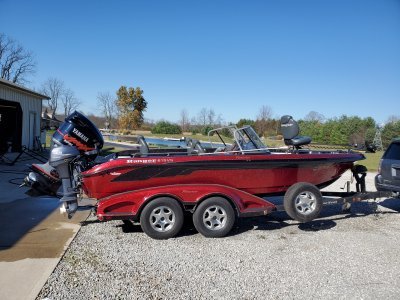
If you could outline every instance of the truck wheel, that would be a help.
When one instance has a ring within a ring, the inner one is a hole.
[[[320,191],[317,187],[313,185],[308,183],[301,182],[293,185],[286,191],[283,202],[285,210],[290,217],[300,222],[307,222],[311,221],[316,218],[319,214],[322,208],[323,203],[322,199],[322,195]]]
[[[171,238],[178,234],[181,229],[183,225],[184,218],[182,209],[175,199],[166,197],[158,198],[153,200],[146,205],[143,210],[140,217],[140,222],[142,230],[149,236],[155,239],[166,239]]]
[[[193,215],[193,222],[196,229],[201,234],[206,237],[214,238],[218,237],[222,237],[229,233],[233,226],[235,221],[235,214],[234,210],[230,204],[226,199],[219,197],[212,197],[202,202],[196,209]]]

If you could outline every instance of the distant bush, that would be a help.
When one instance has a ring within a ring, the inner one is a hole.
[[[143,124],[140,128],[140,130],[145,131],[151,131],[152,130],[152,126],[151,125]]]
[[[122,133],[124,135],[130,135],[131,133],[131,131],[129,130],[123,130]]]
[[[200,132],[204,135],[208,135],[208,132],[213,129],[213,127],[208,125],[202,128],[202,132]]]
[[[159,121],[161,122],[157,122],[153,128],[151,130],[152,133],[155,134],[181,134],[182,132],[180,126],[177,125],[166,121]]]
[[[193,127],[191,130],[192,135],[196,135],[200,133],[200,131],[197,127]]]
[[[233,138],[232,132],[227,128],[223,128],[225,129],[222,129],[221,134],[226,137]]]

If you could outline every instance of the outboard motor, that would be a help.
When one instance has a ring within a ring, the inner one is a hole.
[[[44,164],[32,164],[32,172],[25,178],[24,183],[34,189],[42,193],[44,192],[50,195],[55,193],[54,187],[62,186],[62,192],[57,194],[63,203],[60,211],[68,213],[68,217],[72,217],[78,207],[78,198],[80,183],[79,173],[88,169],[94,165],[94,161],[104,144],[102,135],[92,122],[79,112],[75,111],[66,118],[64,122],[53,135],[52,140],[53,145],[50,152],[50,157],[48,163]]]

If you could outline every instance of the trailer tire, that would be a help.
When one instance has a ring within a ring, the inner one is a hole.
[[[210,238],[214,238],[223,237],[228,234],[231,230],[236,220],[235,216],[235,212],[233,208],[229,202],[225,198],[219,197],[211,197],[211,198],[204,200],[196,209],[193,215],[193,222],[196,229],[199,233],[206,237]]]
[[[156,239],[168,239],[173,237],[177,235],[182,228],[184,219],[183,211],[182,208],[176,200],[172,198],[166,197],[160,197],[149,202],[144,208],[140,216],[140,222],[142,230],[150,237]]]
[[[292,218],[300,222],[309,222],[318,217],[323,205],[322,196],[321,192],[316,186],[309,183],[300,182],[293,185],[286,191],[283,202],[286,213]]]

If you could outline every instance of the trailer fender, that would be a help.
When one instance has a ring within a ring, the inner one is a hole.
[[[195,185],[189,184],[187,185],[171,185],[154,188],[144,189],[116,194],[99,200],[97,210],[97,217],[101,220],[121,219],[125,218],[134,219],[139,217],[141,211],[146,204],[156,198],[163,197],[170,197],[176,200],[184,207],[194,207],[203,200],[213,196],[218,196],[223,197],[231,201],[234,205],[237,211],[239,217],[262,215],[268,214],[276,209],[275,205],[261,198],[243,191],[223,185],[203,184],[197,184]]]

